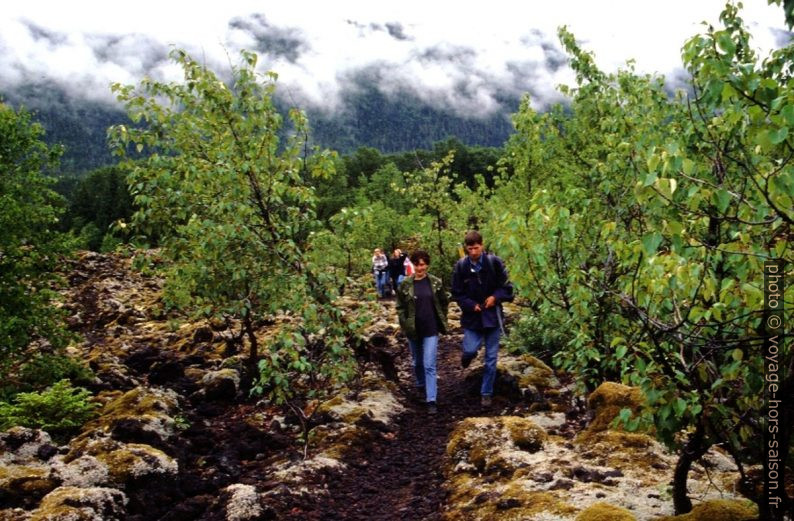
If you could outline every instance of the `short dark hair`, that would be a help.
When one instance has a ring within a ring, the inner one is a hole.
[[[430,265],[430,256],[426,251],[422,250],[417,250],[412,252],[409,258],[413,264],[418,264],[420,260],[424,261],[426,265]]]
[[[475,230],[467,232],[464,238],[464,245],[469,246],[476,244],[483,244],[483,239],[481,234]]]

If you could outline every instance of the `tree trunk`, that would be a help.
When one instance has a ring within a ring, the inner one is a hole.
[[[704,426],[699,422],[695,431],[689,438],[680,455],[674,472],[673,487],[673,498],[675,515],[680,515],[688,513],[692,510],[692,504],[687,494],[687,484],[688,474],[693,463],[700,459],[710,446],[704,442]]]

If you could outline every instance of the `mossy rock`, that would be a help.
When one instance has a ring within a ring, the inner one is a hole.
[[[0,464],[0,500],[30,505],[37,501],[60,485],[60,481],[51,475],[50,469],[40,465],[32,464],[28,465]]]
[[[518,357],[520,361],[524,365],[519,377],[519,383],[523,389],[532,386],[543,389],[556,388],[560,385],[551,368],[539,359],[529,354],[525,354]]]
[[[176,461],[163,452],[150,446],[141,444],[130,444],[108,453],[96,455],[97,459],[108,466],[111,478],[120,484],[155,476],[175,476],[178,471],[178,466]]]
[[[346,426],[338,430],[322,430],[321,426],[314,430],[317,431],[315,441],[317,446],[323,447],[322,454],[330,458],[336,459],[340,459],[353,449],[361,447],[373,441],[374,433],[370,430],[353,426]]]
[[[145,444],[128,444],[107,438],[81,440],[73,444],[70,452],[63,461],[68,463],[80,456],[93,456],[100,462],[107,466],[111,480],[119,485],[144,478],[176,476],[178,469],[178,465],[176,461],[160,450]]]
[[[524,399],[536,400],[541,399],[546,390],[558,388],[560,384],[552,369],[540,360],[531,355],[525,354],[520,356],[506,355],[501,356],[497,365],[497,373],[494,390],[494,394],[519,400]],[[475,360],[471,370],[467,372],[464,381],[464,387],[469,395],[474,396],[479,395],[481,385],[483,368],[481,353]]]
[[[460,480],[452,485],[450,508],[444,513],[444,520],[449,521],[494,520],[527,520],[534,519],[541,513],[567,518],[576,512],[575,508],[569,505],[548,491],[528,490],[516,483],[510,484],[504,489],[499,487],[488,490],[484,490],[481,483]]]
[[[451,434],[447,446],[446,453],[449,458],[453,460],[458,460],[461,452],[467,451],[469,452],[478,445],[482,446],[483,436],[486,430],[495,428],[494,422],[491,418],[469,417],[459,422]]]
[[[21,508],[8,508],[4,509],[0,509],[0,521],[30,521],[30,514],[25,510]]]
[[[588,406],[595,411],[595,416],[585,430],[579,435],[580,439],[584,439],[595,433],[609,430],[613,421],[619,414],[622,409],[626,408],[638,413],[644,401],[644,396],[639,388],[626,386],[621,384],[610,382],[604,382],[588,397]]]
[[[675,516],[668,516],[656,518],[653,521],[752,521],[758,518],[759,513],[756,504],[746,500],[736,500],[720,499],[714,500],[706,501],[695,506],[692,511],[686,514]]]
[[[484,473],[504,477],[512,476],[523,464],[521,452],[535,452],[541,449],[547,438],[545,431],[527,418],[515,417],[499,417],[495,418],[467,418],[458,423],[450,437],[447,447],[447,468],[449,475],[455,469],[471,472]]]
[[[318,405],[317,414],[321,416],[325,416],[335,421],[339,421],[349,424],[360,424],[364,418],[387,425],[391,422],[392,417],[401,412],[404,408],[396,400],[390,391],[379,390],[367,390],[359,393],[356,400],[347,398],[341,393]]]
[[[100,416],[86,425],[82,434],[77,440],[92,436],[97,431],[108,433],[118,430],[135,438],[123,437],[126,441],[143,441],[147,443],[162,442],[172,437],[176,432],[176,423],[173,417],[179,412],[178,397],[173,391],[149,389],[142,387],[137,387],[107,402],[100,412]]]
[[[608,503],[599,502],[590,506],[584,510],[576,517],[575,521],[636,521],[636,517],[629,511],[623,508],[608,504]]]
[[[170,414],[177,410],[178,406],[178,398],[175,393],[138,387],[127,392],[107,404],[101,412],[102,416],[129,415],[135,414],[139,415],[150,414]]]
[[[93,488],[59,487],[43,498],[38,508],[31,513],[30,521],[121,521],[126,518],[125,506],[128,501],[124,493],[116,489],[95,487]]]
[[[526,418],[513,416],[500,417],[500,420],[510,436],[511,441],[520,449],[530,452],[536,452],[541,450],[548,437],[545,430]]]
[[[575,440],[578,453],[587,459],[596,461],[600,465],[615,468],[641,468],[649,472],[649,478],[657,470],[668,466],[663,457],[664,449],[655,439],[645,433],[632,433],[620,431],[605,431],[592,433],[584,430]]]

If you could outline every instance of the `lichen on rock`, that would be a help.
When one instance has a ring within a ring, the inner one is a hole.
[[[144,432],[160,441],[166,441],[177,432],[174,417],[179,412],[178,395],[172,390],[137,387],[106,403],[100,412],[100,416],[87,424],[82,435],[78,439],[91,437],[95,431],[110,433],[123,425],[126,431],[136,430],[140,432]],[[131,424],[136,425],[134,429],[129,428]]]
[[[128,444],[106,437],[100,438],[83,439],[72,443],[71,451],[64,460],[68,465],[80,457],[91,456],[108,467],[110,482],[120,485],[146,477],[164,477],[175,476],[178,471],[178,464],[175,460],[159,449],[143,444]]]
[[[59,478],[64,486],[85,487],[104,485],[109,482],[110,475],[108,466],[93,456],[89,455],[84,455],[67,462],[60,459],[55,462],[53,469],[53,474]]]
[[[516,417],[504,417],[490,418],[470,417],[458,423],[451,435],[447,447],[448,463],[457,470],[485,473],[496,473],[500,475],[511,475],[517,468],[528,463],[527,459],[522,454],[536,452],[541,449],[547,438],[545,431],[526,418]]]
[[[365,390],[358,394],[357,399],[349,398],[339,395],[319,405],[318,413],[328,415],[335,420],[350,424],[354,424],[360,420],[362,416],[367,415],[374,421],[387,425],[391,423],[393,418],[406,409],[399,403],[391,392],[380,390]]]
[[[126,517],[125,507],[127,502],[127,496],[118,489],[94,487],[90,488],[66,487],[56,488],[41,500],[41,505],[31,513],[30,521],[123,521]]]
[[[226,521],[246,521],[258,519],[263,510],[259,500],[259,496],[254,486],[242,484],[235,484],[227,487],[225,491],[231,495],[226,505]]]

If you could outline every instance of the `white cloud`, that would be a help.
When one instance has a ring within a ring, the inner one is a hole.
[[[134,83],[148,73],[164,79],[178,80],[175,68],[163,60],[171,45],[182,47],[218,70],[228,69],[227,53],[234,57],[237,50],[265,44],[280,52],[262,59],[263,64],[279,73],[281,86],[300,97],[332,108],[354,74],[375,64],[384,92],[408,89],[433,102],[454,108],[461,114],[482,115],[498,106],[495,94],[532,92],[537,104],[556,98],[556,84],[572,80],[568,68],[556,66],[561,57],[556,37],[556,27],[566,24],[605,70],[614,70],[628,59],[635,59],[639,71],[673,75],[680,66],[680,47],[688,37],[703,30],[700,20],[715,22],[724,4],[720,0],[643,2],[625,0],[605,2],[567,0],[555,2],[493,0],[485,4],[416,0],[398,2],[346,1],[330,2],[229,0],[198,6],[194,2],[141,0],[120,9],[118,4],[95,1],[72,3],[49,0],[30,0],[5,4],[0,26],[0,87],[49,78],[67,87],[79,87],[80,95],[109,100],[111,82]],[[782,9],[759,1],[746,4],[742,15],[750,24],[756,46],[767,50],[776,45],[772,29],[784,30]],[[232,20],[247,22],[229,27]]]

